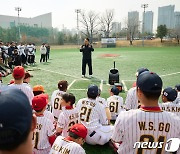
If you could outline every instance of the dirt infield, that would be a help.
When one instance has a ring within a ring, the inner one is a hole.
[[[113,57],[119,57],[121,55],[119,54],[101,54],[98,56],[102,58]]]

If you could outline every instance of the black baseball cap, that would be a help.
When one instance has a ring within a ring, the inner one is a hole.
[[[136,73],[137,78],[141,73],[142,73],[146,71],[150,71],[146,68],[139,68]]]
[[[167,97],[168,101],[174,101],[177,97],[177,91],[171,87],[168,87],[163,90],[163,95]]]
[[[180,91],[180,84],[178,84],[175,86],[175,90],[176,90]]]
[[[9,146],[16,143],[17,142],[21,141],[25,134],[30,130],[32,119],[32,110],[29,101],[27,97],[21,90],[17,89],[8,89],[6,88],[2,91],[0,91],[0,147],[3,147],[9,145]]]
[[[115,86],[114,85],[111,89],[111,92],[115,95],[119,95],[119,91],[120,92],[118,88]]]
[[[88,89],[88,93],[87,91],[88,95],[95,97],[99,96],[98,95],[98,86],[94,85],[89,85]]]
[[[139,87],[142,91],[147,92],[154,93],[161,92],[163,83],[162,84],[162,80],[156,73],[152,72],[146,71],[142,73],[138,76],[137,81],[137,87]]]

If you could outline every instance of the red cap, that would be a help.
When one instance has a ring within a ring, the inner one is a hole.
[[[47,105],[48,101],[47,100],[47,96],[43,94],[39,94],[41,95],[34,96],[33,100],[32,101],[32,108],[36,111],[41,110]]]
[[[87,129],[84,125],[80,124],[76,124],[72,126],[69,131],[75,134],[80,137],[85,138],[86,138],[87,134]]]
[[[15,82],[14,79],[11,79],[9,83],[9,84],[13,84]]]
[[[0,73],[0,77],[2,77],[1,71]]]
[[[23,67],[21,66],[16,66],[13,71],[13,77],[16,79],[20,79],[24,77],[25,73],[25,71]]]

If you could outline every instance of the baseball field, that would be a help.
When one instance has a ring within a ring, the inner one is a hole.
[[[34,76],[31,80],[31,85],[33,86],[39,84],[43,85],[47,94],[48,93],[51,97],[52,92],[57,89],[57,84],[59,80],[67,80],[69,84],[68,91],[72,93],[76,96],[77,101],[81,98],[86,97],[87,88],[89,84],[96,84],[102,88],[102,94],[101,96],[106,98],[110,96],[108,91],[110,87],[108,84],[109,69],[113,68],[113,62],[116,61],[116,67],[119,71],[120,79],[123,84],[124,91],[120,94],[125,100],[127,90],[131,88],[133,83],[136,79],[135,74],[136,70],[141,67],[145,67],[161,76],[163,81],[163,88],[170,86],[174,87],[176,84],[180,83],[180,47],[161,47],[157,48],[153,47],[129,47],[127,48],[95,48],[93,55],[93,79],[85,78],[81,78],[81,60],[82,56],[78,48],[70,49],[52,49],[50,53],[50,60],[46,63],[39,63],[40,56],[39,49],[37,49],[36,56],[36,63],[35,65],[24,67]],[[108,145],[100,146],[96,146],[84,145],[85,149],[87,150],[87,154],[108,154],[113,153]],[[10,75],[3,80],[5,84],[9,82],[12,77]]]

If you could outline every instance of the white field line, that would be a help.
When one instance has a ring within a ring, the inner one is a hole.
[[[69,90],[71,86],[75,83],[77,79],[75,79],[75,81],[74,79],[68,87],[67,90]]]
[[[45,69],[41,68],[38,69],[48,72],[55,73],[57,74],[66,76],[71,77],[82,80],[89,80],[87,79],[83,79],[85,78],[82,79],[82,78],[67,74],[57,72]]]
[[[121,81],[127,82],[136,81],[134,80],[123,80]]]
[[[103,89],[103,80],[101,80],[100,87],[101,92]]]
[[[122,80],[122,84],[124,85],[124,89],[127,93],[128,90],[127,87],[125,83],[125,80]]]
[[[160,75],[160,77],[164,77],[173,75],[178,74],[180,74],[180,72],[177,72],[168,74],[162,75]]]
[[[87,91],[87,89],[70,89],[73,91]]]

